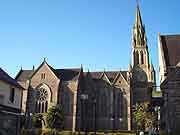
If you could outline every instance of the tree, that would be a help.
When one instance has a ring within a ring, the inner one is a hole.
[[[42,128],[42,122],[45,126],[45,122],[42,114],[38,113],[36,114],[34,114],[33,117],[33,126],[36,128]]]
[[[143,102],[145,103],[136,104],[134,113],[134,117],[137,125],[138,130],[146,129],[151,128],[154,126],[155,121],[155,117],[154,113],[150,110],[151,108],[150,109],[150,104],[147,102]]]
[[[56,129],[61,129],[63,125],[64,116],[62,106],[58,105],[54,106],[53,106],[48,110],[46,118],[47,127],[49,128]]]

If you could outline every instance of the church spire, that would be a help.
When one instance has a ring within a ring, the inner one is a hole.
[[[136,13],[135,26],[137,27],[141,27],[142,29],[143,25],[140,11],[139,6],[138,0],[137,0],[136,5]]]
[[[133,29],[133,47],[147,47],[146,41],[147,39],[146,40],[145,28],[142,21],[140,10],[139,5],[137,0],[136,8],[136,12],[135,23]]]
[[[145,29],[145,27],[142,21],[139,5],[138,0],[136,6],[136,10],[135,23],[133,28],[132,45],[132,65],[134,68],[134,65],[146,65],[148,68],[149,60],[149,56],[147,43],[147,39]]]

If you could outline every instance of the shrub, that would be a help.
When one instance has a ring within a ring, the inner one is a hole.
[[[85,133],[83,132],[79,132],[65,131],[61,131],[54,129],[47,129],[42,131],[40,130],[26,130],[28,129],[24,130],[24,128],[21,133],[21,135],[85,135]],[[129,131],[121,131],[123,132],[109,133],[109,135],[136,135],[136,133],[132,131],[133,132]],[[96,132],[96,135],[106,135],[106,133],[102,132]],[[94,135],[94,132],[87,132],[87,135]]]
[[[59,135],[58,131],[54,129],[50,129],[52,130],[47,130],[43,131],[41,135]]]
[[[56,106],[51,107],[48,111],[46,118],[47,127],[53,129],[61,129],[63,127],[63,123],[64,117],[62,107],[60,105],[56,105]]]
[[[32,130],[26,129],[22,129],[21,131],[21,135],[41,135],[42,131],[43,130]]]
[[[33,115],[33,126],[36,128],[42,128],[42,122],[45,126],[45,120],[44,122],[43,114],[37,113]]]
[[[26,117],[23,115],[21,115],[20,118],[20,128],[23,129],[21,128],[26,128],[27,127],[26,124]]]

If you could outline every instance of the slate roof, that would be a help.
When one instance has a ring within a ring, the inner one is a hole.
[[[77,77],[79,74],[81,69],[79,68],[76,68],[72,69],[57,69],[55,70],[56,72],[57,77],[62,79],[64,81],[72,80],[76,78],[77,78]]]
[[[80,68],[68,69],[55,69],[51,67],[50,67],[51,69],[57,77],[63,79],[61,80],[66,81],[75,79],[78,75],[81,69]],[[19,74],[17,75],[16,80],[21,81],[25,81],[29,79],[33,75],[36,70],[21,70]]]
[[[55,69],[50,66],[49,66],[55,75],[59,78],[64,81],[67,81],[77,79],[79,74],[81,70],[81,68],[77,68],[65,69]],[[16,77],[16,80],[21,81],[25,81],[29,79],[33,75],[36,70],[21,70]],[[109,80],[112,82],[118,74],[120,72],[121,72],[121,73],[126,80],[127,80],[127,71],[106,71],[108,72],[105,72]],[[100,78],[103,73],[103,71],[99,71],[101,72],[90,72],[93,79],[100,79]],[[84,75],[88,74],[86,73],[88,72],[84,72]]]
[[[112,82],[118,74],[120,72],[121,72],[121,73],[126,80],[127,80],[127,73],[128,71],[105,71],[106,76],[107,74],[108,79]],[[100,79],[101,76],[104,72],[102,71],[98,72],[90,72],[91,75],[93,79]],[[87,74],[87,72],[83,73],[86,74]]]
[[[180,35],[163,35],[159,36],[161,37],[161,42],[164,55],[165,59],[166,66],[175,66],[179,63],[180,59]]]
[[[18,74],[15,79],[18,81],[25,81],[29,79],[35,71],[36,70],[21,70]]]
[[[24,89],[17,83],[17,81],[11,77],[1,68],[0,69],[0,80],[4,81],[5,82],[18,88]]]

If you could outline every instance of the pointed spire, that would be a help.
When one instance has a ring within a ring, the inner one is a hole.
[[[133,29],[133,41],[132,39],[133,43],[133,47],[142,46],[147,47],[147,40],[145,32],[145,26],[144,26],[142,21],[139,5],[137,0],[136,11],[135,23]]]
[[[103,71],[105,74],[106,70],[105,67]]]
[[[46,57],[44,57],[44,61],[42,62],[46,63]]]
[[[88,73],[90,73],[89,67],[88,69]]]
[[[150,65],[150,70],[153,71],[154,71],[154,67],[152,61],[152,59]]]
[[[132,72],[130,71],[132,71],[132,66],[130,62],[128,69],[128,71]]]
[[[33,70],[35,70],[35,66],[33,64]]]
[[[81,63],[80,70],[81,68],[81,73],[83,70],[83,65]]]
[[[135,26],[143,27],[143,25],[140,11],[139,6],[138,0],[137,0],[136,5],[136,15]]]

